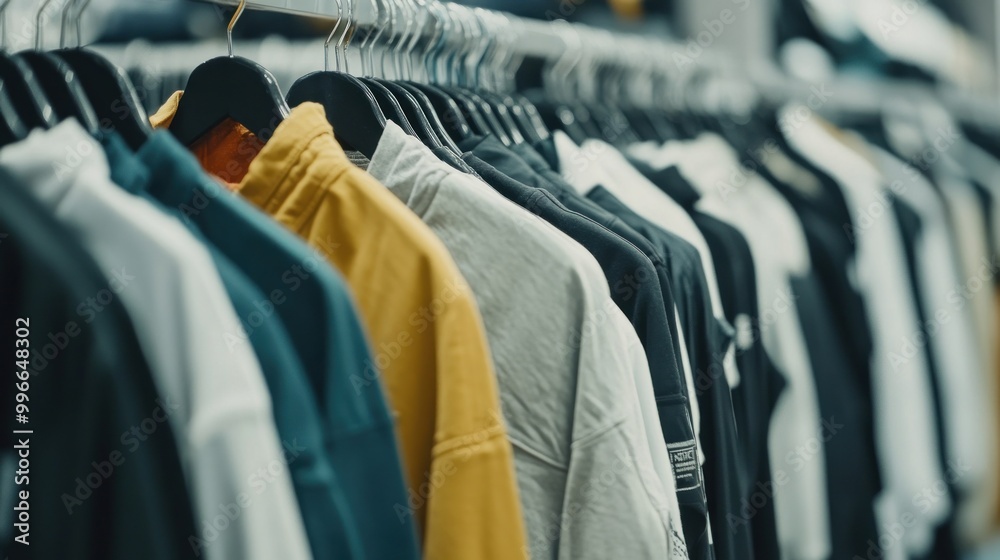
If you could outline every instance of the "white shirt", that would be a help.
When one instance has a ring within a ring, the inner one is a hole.
[[[727,324],[722,306],[714,265],[708,245],[697,226],[683,208],[655,186],[630,164],[618,150],[609,144],[598,140],[589,140],[579,147],[563,132],[554,132],[555,147],[561,161],[565,162],[561,167],[564,178],[581,194],[585,194],[599,186],[603,186],[638,214],[660,227],[682,238],[694,246],[698,251],[706,278],[713,313],[717,321]],[[735,361],[735,346],[730,342],[723,360],[724,373],[731,389],[739,384],[739,374]]]
[[[992,431],[987,428],[993,415],[988,399],[993,387],[985,379],[984,372],[992,372],[981,363],[976,342],[973,313],[970,305],[949,297],[962,281],[958,272],[958,258],[943,200],[921,173],[880,148],[872,146],[872,150],[894,193],[918,212],[921,220],[921,236],[915,240],[918,270],[922,284],[919,296],[924,303],[927,339],[934,351],[949,460],[962,468],[961,476],[954,478],[955,485],[970,497],[990,489],[991,479],[995,478]],[[993,504],[988,500],[974,506],[975,501],[965,503],[959,519],[969,526],[969,533],[983,533],[987,527],[975,527],[987,523],[991,512],[983,509]],[[991,286],[984,290],[993,298]]]
[[[935,413],[926,358],[922,348],[913,349],[911,341],[919,328],[902,237],[891,207],[887,207],[882,177],[870,162],[840,141],[815,117],[801,124],[786,140],[794,149],[838,183],[851,211],[857,239],[859,285],[866,302],[873,333],[873,399],[875,404],[876,446],[887,492],[886,503],[878,508],[880,529],[899,520],[908,511],[916,520],[907,531],[901,540],[910,554],[921,555],[933,543],[933,528],[947,517],[952,508],[947,495],[915,508],[913,499],[945,479],[940,465],[935,425]],[[888,539],[899,541],[886,533]]]
[[[179,408],[169,416],[194,505],[199,550],[210,559],[308,560],[312,557],[272,414],[271,401],[257,358],[249,347],[227,345],[225,336],[240,333],[241,325],[208,253],[178,221],[111,183],[108,164],[100,146],[72,119],[46,131],[35,130],[26,140],[0,149],[0,164],[76,233],[107,276],[123,269],[136,278],[118,295],[129,312],[161,398]]]
[[[469,283],[481,311],[496,368],[503,412],[513,450],[532,557],[566,560],[610,558],[687,558],[673,471],[659,420],[648,363],[641,343],[632,325],[611,298],[607,281],[594,257],[577,243],[535,215],[502,196],[479,179],[460,172],[437,159],[429,149],[390,121],[366,170],[424,220],[446,246]],[[557,544],[552,539],[554,519],[559,530]]]
[[[796,461],[797,449],[815,449],[815,441],[822,441],[821,414],[810,358],[789,278],[809,273],[811,262],[805,236],[797,216],[785,200],[758,176],[743,175],[742,187],[729,177],[735,171],[741,173],[737,156],[724,140],[713,134],[704,134],[691,142],[669,142],[659,150],[639,149],[638,155],[656,169],[676,165],[691,185],[703,194],[696,205],[699,210],[726,222],[739,230],[748,243],[756,269],[761,340],[768,354],[784,375],[787,387],[775,406],[768,434],[768,448],[773,480],[788,480],[785,484],[775,486],[774,495],[777,531],[783,559],[826,559],[831,550],[824,450],[821,444],[809,461]]]

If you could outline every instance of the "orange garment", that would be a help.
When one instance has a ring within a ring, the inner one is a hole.
[[[265,145],[249,129],[231,119],[227,119],[189,147],[190,151],[195,155],[203,167],[221,180],[232,190],[237,190],[239,182],[247,173],[250,164]],[[174,93],[158,111],[150,117],[150,121],[155,128],[169,128],[183,94],[182,90]]]
[[[337,142],[320,104],[306,103],[294,109],[252,161],[238,151],[247,134],[230,123],[215,130],[195,149],[206,170],[220,176],[231,168],[247,167],[246,176],[230,176],[241,195],[307,240],[339,269],[352,287],[371,337],[376,361],[368,371],[378,371],[396,416],[397,430],[410,492],[410,503],[397,505],[398,515],[413,515],[422,531],[425,559],[526,559],[528,553],[513,465],[513,456],[500,411],[498,389],[480,315],[472,293],[444,246],[424,223],[380,183],[351,163]],[[173,101],[156,114],[154,123],[168,123],[177,104]],[[356,380],[360,385],[379,381],[374,374]]]

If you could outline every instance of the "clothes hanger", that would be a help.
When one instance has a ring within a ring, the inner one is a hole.
[[[395,95],[382,83],[376,80],[362,70],[362,76],[358,78],[371,92],[387,120],[391,120],[399,126],[406,134],[423,139],[416,131]],[[376,12],[375,37],[371,44],[376,44],[386,26],[380,23],[381,12],[378,7],[376,0],[372,1]],[[353,20],[353,2],[348,1],[347,27],[345,27],[345,35],[350,27],[349,22]],[[348,61],[346,55],[346,50],[354,34],[347,35],[344,47],[345,54],[344,67],[345,72],[349,72]],[[393,23],[391,13],[386,23],[391,27]],[[384,59],[382,57],[382,73],[385,74]],[[339,48],[337,48],[338,65],[339,69]],[[384,48],[388,49],[392,38]],[[340,25],[339,19],[336,25]]]
[[[462,49],[470,50],[471,46],[478,42],[471,29],[465,26],[464,14],[460,6],[449,3],[447,13],[454,18],[458,31],[455,35],[455,47],[446,59],[446,66],[449,70],[450,82],[455,85],[447,90],[455,96],[461,111],[469,118],[475,118],[476,114],[486,123],[487,127],[486,131],[493,134],[506,145],[511,145],[513,142],[504,126],[497,117],[492,106],[476,93],[468,88],[462,86],[465,82],[462,62],[463,55]]]
[[[339,49],[347,30],[346,26],[337,46],[337,71],[329,71],[329,46],[336,31],[336,27],[324,43],[325,55],[324,71],[312,73],[297,80],[288,93],[289,103],[296,105],[309,101],[320,103],[324,107],[328,121],[332,124],[337,140],[347,149],[357,150],[369,158],[373,156],[386,124],[386,118],[372,93],[366,85],[353,76],[339,71],[340,65]],[[342,2],[338,0],[338,27],[343,15]]]
[[[392,81],[388,80],[380,80],[396,96],[404,110],[418,131],[418,136],[425,139],[425,143],[432,148],[444,147],[457,157],[461,152],[445,128],[431,102],[424,92],[412,86],[414,70],[412,52],[420,36],[419,30],[423,27],[422,17],[429,15],[427,10],[418,9],[416,5],[409,6],[402,0],[389,0],[399,2],[400,9],[404,11],[409,7],[410,13],[403,18],[407,22],[403,36],[397,44],[397,73],[401,79]]]
[[[510,19],[502,13],[482,11],[483,23],[491,32],[491,51],[488,63],[480,65],[481,81],[491,84],[491,89],[495,92],[506,92],[496,94],[498,99],[506,108],[521,135],[527,142],[534,144],[549,136],[549,132],[537,117],[537,109],[530,107],[526,99],[516,93],[516,85],[513,72],[505,76],[505,70],[519,67],[523,56],[516,55],[514,47],[516,38]],[[532,120],[532,112],[537,119]]]
[[[410,123],[408,133],[420,139],[424,144],[433,149],[444,147],[443,143],[419,104],[412,94],[393,80],[387,79],[385,63],[388,54],[398,54],[399,48],[408,40],[413,19],[405,16],[402,18],[406,23],[403,31],[393,44],[397,21],[396,10],[404,9],[390,0],[387,3],[389,38],[381,51],[380,61],[381,77],[376,78],[370,73],[361,79],[371,87],[383,90],[396,111],[402,112],[400,118]],[[392,59],[394,67],[394,74],[398,77],[403,77],[405,71],[401,57],[395,55]],[[377,19],[380,13],[377,0],[373,0],[372,4],[376,11]],[[376,38],[380,36],[384,26],[380,26]],[[381,105],[382,100],[376,95]],[[395,122],[396,118],[388,117]]]
[[[525,95],[535,108],[547,129],[554,130],[561,130],[579,145],[600,132],[583,124],[590,121],[589,113],[575,102],[578,98],[572,88],[571,79],[572,71],[581,56],[583,46],[579,35],[571,33],[571,24],[564,21],[557,21],[552,23],[556,36],[563,44],[562,52],[553,60],[525,57],[531,64],[526,65],[538,75],[530,78],[522,76],[522,80],[529,80],[537,86],[526,91]]]
[[[524,139],[517,125],[513,120],[507,107],[498,95],[484,87],[483,72],[484,62],[493,49],[494,43],[491,37],[491,30],[487,27],[483,10],[479,8],[460,8],[456,11],[464,22],[463,31],[465,52],[457,57],[458,64],[457,84],[463,84],[466,92],[480,107],[492,129],[499,127],[502,134],[497,133],[507,145],[523,143]]]
[[[148,139],[153,130],[137,91],[124,71],[99,54],[81,47],[82,38],[80,24],[83,13],[91,0],[81,0],[74,16],[77,38],[76,48],[58,50],[54,54],[66,62],[75,73],[77,79],[95,112],[101,126],[110,128],[119,133],[125,142],[132,150],[136,150]],[[63,30],[66,28],[66,16],[72,9],[72,0],[64,12]]]
[[[29,130],[20,116],[7,92],[8,87],[4,81],[0,80],[0,146],[5,146],[27,138]],[[4,6],[0,7],[0,30],[4,35],[3,41],[5,39],[5,22],[3,18],[2,12],[6,2],[4,2]]]
[[[43,14],[52,0],[45,0],[40,6],[36,18],[36,26],[35,49],[23,51],[14,55],[14,58],[24,61],[33,72],[55,112],[56,117],[60,120],[74,118],[92,135],[97,135],[100,130],[96,113],[86,96],[75,74],[66,62],[50,53],[42,52],[44,23]]]
[[[262,66],[248,59],[234,56],[233,51],[232,30],[246,7],[246,0],[241,1],[227,27],[228,56],[213,58],[195,68],[190,76],[169,129],[182,144],[189,146],[228,118],[246,127],[262,141],[266,140],[290,112],[274,77]]]
[[[418,65],[423,75],[423,82],[410,80],[401,82],[402,86],[413,92],[422,103],[429,118],[437,119],[443,132],[455,142],[459,142],[478,132],[473,129],[473,124],[469,122],[459,108],[457,103],[452,97],[432,83],[435,79],[435,67],[434,54],[439,50],[444,33],[444,25],[438,16],[439,2],[428,3],[424,0],[417,0],[429,18],[433,31],[425,51],[420,56],[422,64]]]
[[[53,109],[42,88],[30,67],[23,60],[9,56],[6,52],[6,9],[11,0],[0,0],[0,28],[3,32],[3,47],[0,51],[0,81],[16,113],[28,129],[38,128],[49,129],[58,123]]]
[[[0,82],[0,146],[5,146],[24,139],[28,136],[28,128],[23,121],[15,108],[13,103],[7,93],[7,87],[5,83]]]

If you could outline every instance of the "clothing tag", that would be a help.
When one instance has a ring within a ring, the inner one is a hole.
[[[674,472],[678,491],[697,489],[701,484],[698,468],[698,459],[697,448],[695,440],[690,440],[684,442],[668,443],[667,446]]]

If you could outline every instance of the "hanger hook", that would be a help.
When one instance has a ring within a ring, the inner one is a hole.
[[[7,35],[6,30],[6,10],[11,1],[12,0],[0,0],[0,50],[5,50],[6,48]]]
[[[68,0],[63,7],[61,14],[59,44],[60,49],[65,48],[65,39],[69,13],[71,12],[76,0]]]
[[[43,26],[44,14],[47,7],[53,0],[45,0],[41,5],[37,14],[36,15],[36,26],[35,49],[37,51],[41,51],[43,44]]]
[[[379,31],[381,19],[381,11],[377,0],[371,0],[371,4],[374,14],[374,24],[366,30],[364,37],[359,46],[359,54],[361,65],[361,76],[368,77],[372,75],[373,59],[370,53],[369,45],[372,44],[373,37],[377,37]]]
[[[82,15],[91,2],[91,0],[79,0],[77,3],[79,7],[77,9],[75,15],[75,20],[77,44],[78,49],[82,46],[82,34],[81,27]]]
[[[335,26],[327,37],[324,43],[324,71],[329,71],[329,51],[331,42],[339,29],[342,21],[343,21],[343,7],[342,0],[336,0],[338,12],[337,21]],[[337,56],[337,70],[340,71],[339,50]]]
[[[246,8],[246,0],[240,0],[240,3],[232,17],[227,27],[227,40],[229,57],[234,57],[233,44],[233,38],[232,36],[234,27]]]
[[[346,39],[350,30],[353,21],[354,9],[354,5],[353,0],[347,0],[348,12],[347,19],[345,23],[343,31],[337,42],[336,48],[343,53],[344,65],[344,72],[349,72],[349,63],[347,55],[347,47],[349,43]],[[339,56],[338,58],[338,72],[339,70]]]

